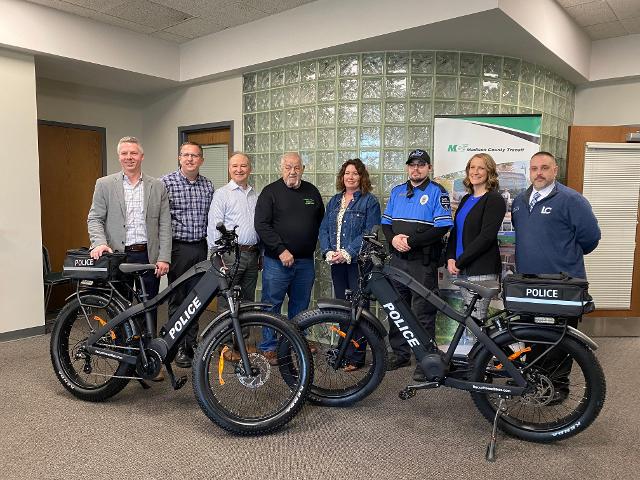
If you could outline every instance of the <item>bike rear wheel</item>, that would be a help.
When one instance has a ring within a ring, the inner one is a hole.
[[[353,336],[350,353],[360,350],[356,362],[346,354],[340,365],[336,369],[336,357],[351,319],[350,312],[339,310],[316,310],[302,312],[294,320],[307,339],[314,346],[316,351],[313,355],[314,367],[314,378],[310,389],[309,398],[314,403],[326,406],[347,406],[363,399],[376,389],[386,374],[386,350],[383,339],[377,331],[366,319],[362,318]]]
[[[495,338],[496,344],[509,356],[528,347],[532,348],[532,352],[522,353],[512,362],[522,371],[530,386],[530,390],[523,395],[506,399],[504,404],[506,408],[499,420],[498,427],[506,433],[524,440],[542,443],[552,442],[570,437],[585,429],[595,420],[603,406],[606,394],[606,385],[603,371],[596,357],[588,347],[567,335],[556,347],[554,357],[543,357],[537,362],[532,364],[537,355],[533,352],[539,352],[548,347],[535,341],[557,341],[558,332],[532,328],[525,331],[518,331],[518,336],[530,340],[525,344],[517,342],[507,331]],[[513,385],[509,374],[486,348],[481,348],[474,357],[471,381]],[[497,394],[471,393],[474,403],[487,420],[493,422],[500,399]]]
[[[114,359],[92,356],[82,350],[88,336],[104,325],[123,310],[115,303],[107,303],[108,299],[95,295],[86,295],[82,297],[83,308],[77,297],[73,297],[63,308],[57,318],[51,334],[50,353],[54,370],[59,380],[65,388],[75,396],[87,401],[103,401],[120,392],[129,382],[129,378],[117,378],[130,376],[134,369],[129,365]],[[123,327],[119,327],[111,331],[99,340],[99,346],[117,351],[122,353],[126,340]]]
[[[199,404],[209,419],[228,431],[243,435],[253,435],[265,433],[278,429],[290,421],[303,406],[313,374],[313,368],[307,344],[297,330],[282,317],[268,312],[240,312],[239,320],[243,334],[242,340],[247,348],[254,375],[247,375],[238,351],[231,319],[227,317],[201,341],[195,354],[192,366],[194,392]],[[273,367],[264,352],[257,351],[256,345],[262,340],[262,331],[264,327],[273,329],[280,340],[276,351],[279,365]],[[287,379],[283,378],[281,370],[287,371]]]

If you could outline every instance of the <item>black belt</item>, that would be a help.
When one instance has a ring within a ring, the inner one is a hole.
[[[125,252],[143,252],[147,250],[147,244],[139,243],[141,244],[134,244],[127,246],[125,246]]]
[[[171,240],[175,243],[186,244],[198,244],[204,242],[206,242],[206,238],[201,238],[203,239],[193,241],[189,241],[176,239]]]
[[[259,250],[257,246],[258,245],[240,245],[239,247],[241,252],[258,252]]]

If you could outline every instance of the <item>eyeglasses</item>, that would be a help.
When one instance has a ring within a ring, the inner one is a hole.
[[[427,163],[411,163],[407,165],[409,166],[407,167],[412,168],[420,168],[424,167],[428,165]]]
[[[201,157],[201,154],[197,153],[182,153],[179,155],[183,158],[189,158],[196,159]]]
[[[304,167],[302,166],[300,166],[284,165],[283,168],[286,172],[289,172],[293,170],[295,172],[300,172],[302,171]]]

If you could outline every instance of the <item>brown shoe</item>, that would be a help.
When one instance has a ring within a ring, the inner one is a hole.
[[[266,351],[262,352],[262,354],[267,360],[270,365],[273,366],[277,366],[278,364],[278,360],[276,351]]]
[[[165,380],[165,378],[162,370],[161,369],[157,376],[152,379],[150,379],[154,382],[161,382]]]

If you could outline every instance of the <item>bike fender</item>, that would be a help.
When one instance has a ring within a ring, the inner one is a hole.
[[[75,292],[71,294],[65,298],[64,302],[65,306],[69,301],[78,296],[81,298],[88,296],[93,296],[103,298],[106,304],[110,303],[114,303],[118,305],[121,309],[123,311],[130,307],[130,304],[126,304],[118,297],[97,289],[95,290],[88,289],[79,292]]]
[[[568,325],[567,330],[567,335],[593,350],[597,350],[598,346],[592,339],[582,332]],[[530,332],[544,330],[558,332],[558,329],[550,326],[542,325],[523,325],[510,328],[512,329],[510,330],[517,334],[526,330]],[[508,332],[507,329],[495,330],[489,337],[493,340],[498,336]],[[471,359],[475,354],[477,350],[483,346],[477,342],[472,348],[468,355]]]
[[[352,308],[352,305],[350,301],[339,299],[330,299],[325,298],[317,300],[317,308],[321,310],[340,310],[350,312]],[[383,339],[388,334],[385,328],[378,318],[368,309],[363,309],[362,314],[373,326]]]
[[[273,304],[254,302],[243,302],[240,307],[239,311],[242,312],[249,310],[267,310],[272,308]],[[206,335],[217,323],[223,319],[231,316],[231,312],[228,309],[217,315],[209,324],[208,324],[200,335],[200,339],[204,338]]]

